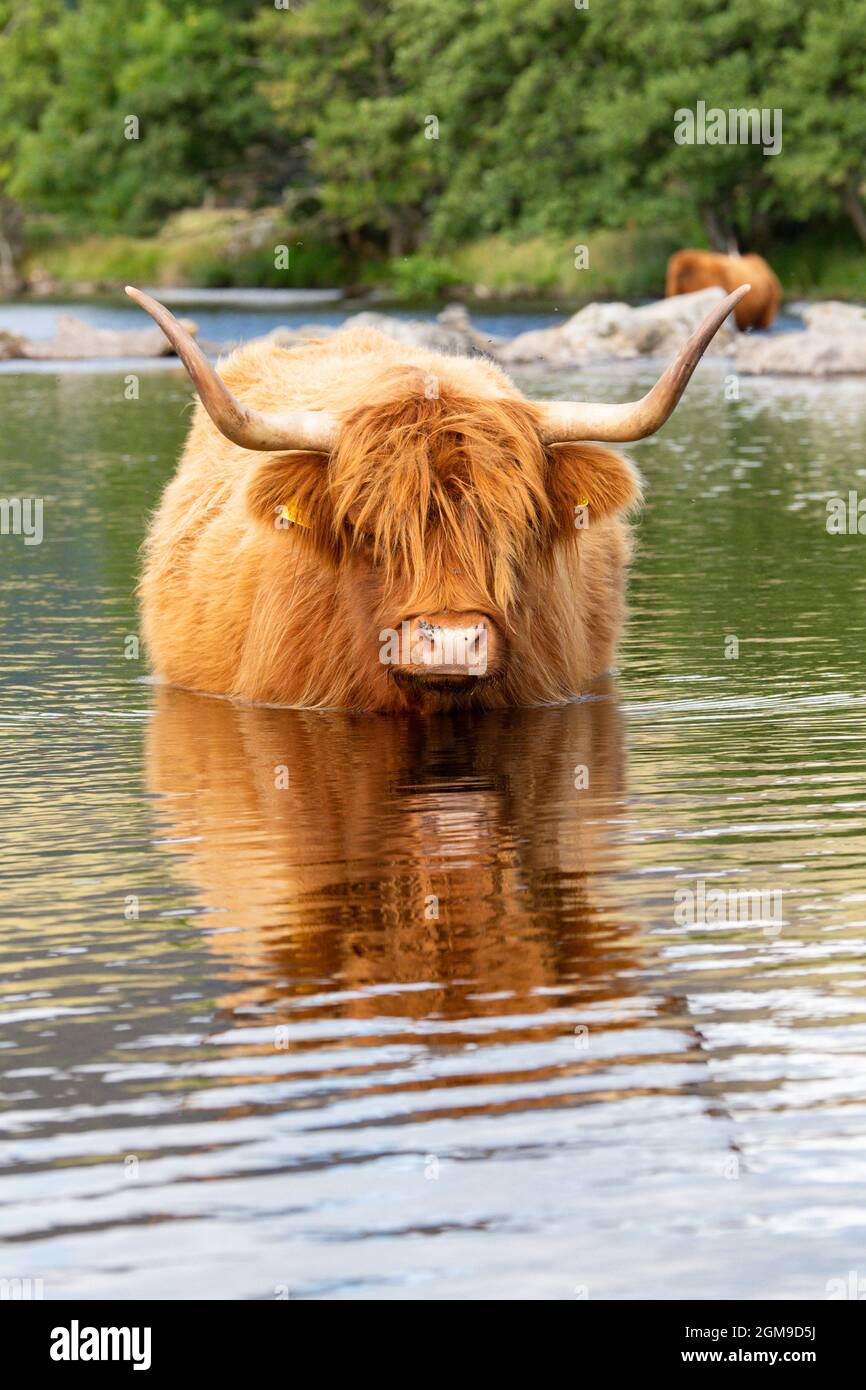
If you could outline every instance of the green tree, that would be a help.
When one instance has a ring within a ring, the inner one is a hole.
[[[801,42],[784,52],[779,69],[777,101],[785,111],[785,154],[774,163],[773,171],[790,215],[800,221],[816,214],[846,215],[866,244],[866,39],[866,9],[860,0],[837,0],[832,8],[811,9],[806,15]]]
[[[585,96],[596,172],[588,194],[593,218],[614,226],[633,216],[647,226],[699,216],[709,242],[722,250],[732,238],[748,248],[766,244],[774,225],[785,215],[784,197],[772,170],[786,155],[766,156],[759,144],[676,144],[674,137],[676,111],[695,110],[700,100],[709,108],[733,109],[773,107],[780,50],[798,43],[808,9],[807,0],[725,0],[695,0],[687,7],[671,6],[663,0],[616,0],[616,4],[593,5],[593,67]]]
[[[415,88],[398,69],[397,56],[404,39],[402,6],[392,0],[312,0],[298,11],[278,10],[263,15],[257,28],[264,72],[264,84],[280,130],[290,142],[306,142],[307,174],[304,192],[320,211],[319,223],[325,231],[345,234],[356,246],[364,237],[383,240],[390,255],[400,255],[416,246],[424,227],[426,197],[431,183],[431,143],[424,136],[424,114]]]
[[[16,261],[21,248],[22,210],[9,191],[21,142],[27,132],[35,128],[55,87],[58,62],[56,38],[58,21],[63,11],[61,0],[0,0],[0,292],[7,293],[17,288]]]
[[[866,9],[861,0],[838,0],[831,12],[794,0],[693,0],[685,7],[662,0],[591,0],[585,10],[566,0],[294,0],[285,9],[256,0],[145,0],[123,12],[102,0],[0,0],[0,282],[9,284],[22,210],[57,213],[70,230],[147,232],[175,210],[210,201],[251,206],[283,199],[310,241],[317,232],[359,251],[372,245],[398,257],[428,241],[436,251],[487,233],[580,235],[597,227],[658,229],[663,240],[692,236],[697,222],[712,245],[759,249],[796,222],[848,218],[866,243],[866,155],[861,128],[866,101]],[[783,151],[767,157],[760,144],[677,144],[675,113],[700,103],[709,108],[782,108]]]
[[[245,166],[255,142],[267,141],[270,124],[268,108],[257,87],[247,29],[254,6],[240,3],[228,13],[206,4],[146,0],[119,20],[117,9],[101,0],[85,0],[77,7],[66,11],[57,28],[58,80],[36,127],[21,140],[11,191],[30,205],[72,216],[90,229],[120,228],[132,231],[153,229],[171,210],[200,203],[207,194],[225,193]]]
[[[437,115],[440,135],[434,147],[430,230],[440,245],[484,232],[514,229],[524,232],[571,231],[580,220],[583,186],[592,169],[586,142],[587,118],[581,95],[586,76],[587,14],[559,0],[537,0],[530,6],[522,0],[439,0],[433,8],[423,0],[393,0],[403,38],[396,65],[406,86],[415,76],[417,110]]]

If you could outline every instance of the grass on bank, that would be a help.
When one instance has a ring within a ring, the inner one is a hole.
[[[233,209],[191,209],[171,216],[156,236],[97,235],[70,240],[49,224],[36,224],[30,236],[31,248],[24,265],[28,280],[55,282],[60,289],[83,285],[112,290],[129,282],[161,286],[224,287],[324,288],[348,283],[351,269],[344,254],[335,245],[306,239],[285,225],[279,211],[267,209],[256,212]]]
[[[288,227],[280,210],[201,209],[174,214],[155,237],[105,236],[70,238],[46,221],[32,226],[25,270],[33,284],[54,285],[59,293],[115,289],[128,282],[160,286],[313,288],[356,286],[379,290],[401,303],[432,303],[457,292],[471,298],[529,299],[578,304],[595,298],[650,299],[662,296],[667,257],[680,246],[702,244],[694,229],[646,230],[602,230],[569,238],[546,236],[519,239],[497,234],[454,249],[421,252],[392,260],[372,256],[354,260],[336,245]],[[851,230],[843,226],[796,232],[769,250],[768,257],[790,297],[866,299],[866,250]]]

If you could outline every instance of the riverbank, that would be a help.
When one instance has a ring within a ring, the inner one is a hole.
[[[305,290],[164,290],[204,353],[215,359],[249,339],[267,339],[280,348],[293,348],[355,325],[374,329],[408,346],[461,355],[485,355],[511,369],[540,369],[545,373],[637,359],[669,359],[720,301],[724,291],[711,288],[697,293],[652,301],[635,307],[623,302],[597,301],[572,313],[567,309],[530,310],[511,301],[488,301],[469,312],[465,305],[453,302],[441,310],[392,306],[386,314],[346,300],[334,302],[333,292]],[[0,304],[0,372],[124,364],[130,370],[177,363],[166,339],[127,298],[59,302],[47,300]],[[866,376],[866,307],[837,300],[793,301],[768,331],[739,333],[732,318],[716,333],[708,355],[722,355],[743,375]]]
[[[391,259],[369,251],[353,255],[326,239],[288,227],[282,210],[192,209],[171,216],[156,236],[72,236],[45,219],[28,228],[26,252],[20,265],[26,294],[39,297],[112,293],[128,282],[207,289],[226,288],[341,289],[348,293],[407,304],[428,303],[453,295],[467,300],[520,299],[576,307],[598,298],[637,300],[657,298],[663,291],[666,260],[679,246],[702,243],[695,229],[683,225],[658,232],[635,229],[586,231],[567,238],[548,236],[514,239],[498,234],[459,246],[425,251]],[[848,228],[841,226],[794,235],[766,251],[789,297],[866,299],[866,249]]]

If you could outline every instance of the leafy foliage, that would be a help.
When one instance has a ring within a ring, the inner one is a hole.
[[[28,205],[69,214],[92,229],[115,228],[142,231],[156,226],[171,209],[198,203],[244,173],[249,148],[267,132],[270,111],[257,83],[254,55],[246,39],[248,24],[239,5],[230,15],[213,5],[147,0],[122,14],[102,0],[82,0],[55,19],[50,82],[38,53],[32,65],[35,87],[41,94],[39,115],[21,130],[10,191]],[[23,15],[34,3],[12,4]]]
[[[49,212],[88,232],[147,234],[178,209],[206,203],[232,208],[280,204],[296,228],[355,253],[362,248],[404,259],[406,282],[447,282],[443,259],[490,234],[579,239],[588,228],[635,229],[675,241],[699,228],[710,243],[759,250],[799,223],[846,224],[866,243],[866,144],[866,13],[861,0],[837,0],[831,9],[796,0],[695,0],[683,7],[662,0],[532,0],[284,0],[271,6],[252,0],[144,0],[122,12],[100,0],[0,0],[0,234],[15,221],[14,199],[28,214]],[[702,101],[709,107],[782,109],[783,150],[768,157],[758,144],[677,144],[674,113]],[[126,137],[131,116],[138,120],[138,139]]]

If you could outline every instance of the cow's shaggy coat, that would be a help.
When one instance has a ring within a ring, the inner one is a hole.
[[[333,455],[309,453],[253,453],[224,439],[199,404],[180,463],[149,529],[140,589],[145,639],[158,675],[171,683],[257,702],[383,710],[546,703],[571,699],[611,665],[622,620],[630,532],[623,515],[640,497],[634,466],[608,449],[585,444],[543,445],[537,410],[493,363],[408,348],[367,329],[351,329],[288,351],[261,340],[235,351],[220,368],[224,379],[241,402],[269,412],[292,407],[336,410],[342,423]],[[459,690],[413,692],[398,685],[380,659],[380,634],[411,616],[445,611],[489,614],[504,640],[505,660],[495,676]]]

